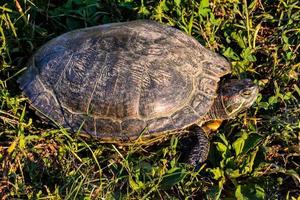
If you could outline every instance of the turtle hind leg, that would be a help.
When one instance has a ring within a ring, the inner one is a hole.
[[[207,159],[210,145],[209,139],[207,137],[204,131],[200,126],[195,125],[190,128],[190,132],[188,137],[183,139],[181,143],[182,145],[182,149],[184,158],[183,159],[188,163],[196,166],[198,164],[203,162]]]

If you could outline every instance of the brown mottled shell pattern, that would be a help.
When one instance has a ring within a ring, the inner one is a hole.
[[[32,105],[40,112],[64,127],[68,127],[76,131],[82,126],[81,131],[103,138],[125,139],[139,136],[143,131],[148,135],[181,129],[200,121],[209,110],[217,94],[217,88],[220,77],[230,72],[230,65],[224,58],[200,45],[194,38],[174,28],[156,22],[145,20],[139,20],[130,22],[107,24],[68,32],[50,41],[40,48],[33,56],[25,73],[19,80],[21,88],[31,101]]]

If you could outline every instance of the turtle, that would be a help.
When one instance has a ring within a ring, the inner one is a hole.
[[[100,141],[126,144],[134,141],[141,140],[147,145],[173,134],[183,133],[196,135],[196,144],[187,156],[187,161],[192,164],[200,163],[206,160],[209,149],[209,133],[217,129],[223,120],[232,118],[252,105],[258,95],[258,87],[249,79],[226,78],[226,75],[231,73],[231,64],[222,56],[204,47],[193,37],[171,26],[150,20],[138,20],[134,21],[113,23],[74,30],[63,34],[49,41],[37,50],[29,60],[26,71],[18,80],[21,89],[38,115],[43,116],[62,127],[68,128],[72,132],[87,134]]]

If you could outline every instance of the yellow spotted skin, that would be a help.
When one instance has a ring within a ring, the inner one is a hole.
[[[209,121],[202,126],[203,129],[207,134],[213,131],[215,131],[219,128],[223,121],[224,120],[218,119],[214,120]]]

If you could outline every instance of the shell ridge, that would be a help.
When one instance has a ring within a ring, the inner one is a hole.
[[[62,78],[63,77],[65,72],[66,72],[67,67],[70,65],[73,55],[73,52],[70,56],[69,60],[68,61],[64,67],[64,68],[59,76],[57,81],[55,85],[54,86],[55,91],[61,82]]]
[[[96,82],[94,86],[89,99],[88,100],[87,108],[86,113],[89,113],[89,111],[91,104],[94,94],[99,82],[103,77],[103,73],[101,73],[102,72],[104,72],[107,66],[106,67],[107,55],[106,53],[104,62],[101,68],[101,72],[100,72],[96,80]]]

